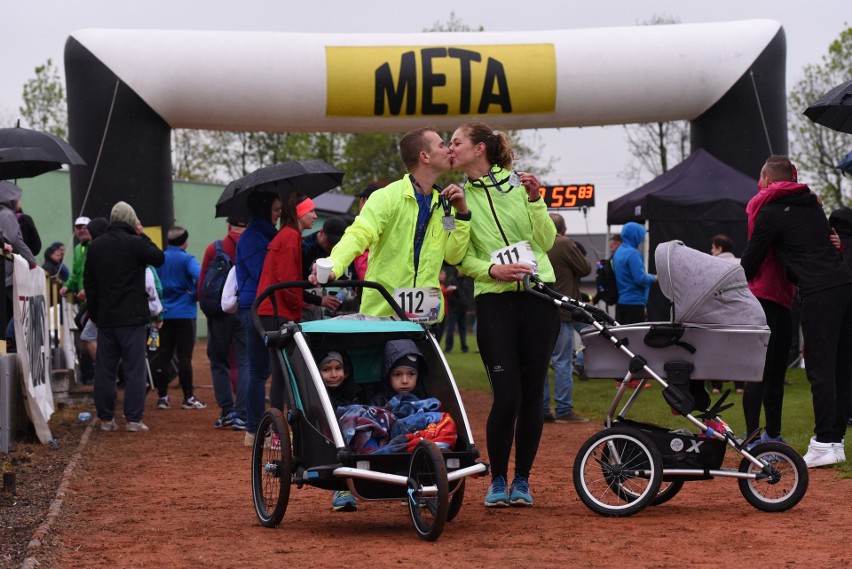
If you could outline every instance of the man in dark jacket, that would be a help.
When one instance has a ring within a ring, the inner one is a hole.
[[[806,353],[806,373],[812,389],[815,423],[815,436],[811,438],[808,451],[803,457],[809,468],[845,461],[843,442],[849,413],[850,381],[852,377],[852,351],[841,346],[841,341],[852,336],[852,272],[830,240],[832,231],[816,196],[804,185],[795,183],[792,164],[786,156],[770,156],[761,172],[761,183],[774,198],[764,203],[756,217],[752,234],[741,260],[747,279],[753,278],[770,248],[775,252],[791,282],[798,286],[801,302],[802,328]]]
[[[130,205],[120,200],[112,209],[108,231],[89,246],[84,271],[84,281],[90,318],[98,326],[98,346],[95,365],[94,398],[101,431],[115,431],[118,427],[114,418],[115,405],[116,369],[120,358],[123,362],[125,381],[124,415],[128,432],[145,432],[149,429],[142,421],[146,388],[146,324],[151,320],[145,288],[145,270],[147,265],[160,266],[164,261],[164,254],[142,231],[142,226]]]
[[[573,410],[574,404],[572,397],[573,389],[573,371],[574,329],[570,311],[560,310],[560,329],[551,359],[554,372],[554,383],[555,417],[550,410],[549,380],[545,378],[543,402],[545,421],[563,423],[583,423],[589,420]],[[564,218],[559,214],[551,213],[550,216],[556,226],[557,234],[553,246],[547,253],[556,275],[556,281],[553,288],[561,294],[577,300],[580,296],[579,279],[591,273],[591,265],[574,241],[565,236],[566,229]]]

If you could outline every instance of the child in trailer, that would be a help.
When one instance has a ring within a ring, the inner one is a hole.
[[[441,402],[436,398],[425,397],[425,382],[428,366],[422,353],[413,341],[405,339],[388,341],[384,350],[382,370],[382,391],[371,399],[371,405],[353,405],[338,408],[337,413],[344,440],[353,451],[360,454],[411,452],[420,440],[429,439],[444,448],[451,448],[456,442],[455,424],[449,414],[441,412]]]
[[[342,351],[330,351],[317,358],[317,365],[323,382],[334,409],[360,404],[363,395],[360,387],[356,384],[352,372],[352,364],[347,354]],[[342,490],[333,492],[332,505],[333,511],[357,511],[357,501],[350,491]]]
[[[413,341],[404,339],[389,341],[385,347],[382,374],[385,390],[384,396],[391,396],[383,406],[393,414],[393,422],[390,429],[388,442],[373,452],[379,454],[401,452],[411,452],[421,439],[431,439],[439,448],[452,449],[456,441],[457,435],[455,424],[449,413],[442,412],[440,400],[433,397],[426,397],[425,386],[428,370],[428,365],[422,353]]]

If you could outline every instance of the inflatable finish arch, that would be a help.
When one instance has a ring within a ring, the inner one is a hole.
[[[693,150],[700,147],[748,175],[756,176],[767,154],[787,151],[785,77],[786,42],[781,24],[767,19],[733,22],[552,31],[403,34],[324,34],[93,29],[74,32],[65,47],[70,141],[88,163],[72,169],[72,204],[75,214],[105,215],[118,198],[130,201],[146,223],[170,227],[173,217],[171,182],[170,128],[253,131],[399,132],[427,124],[448,130],[474,117],[510,129],[568,127],[690,119]],[[84,212],[80,209],[91,184]]]

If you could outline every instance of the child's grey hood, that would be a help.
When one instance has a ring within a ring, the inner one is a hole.
[[[388,341],[385,347],[382,365],[382,377],[383,381],[388,382],[389,374],[392,367],[399,359],[412,354],[418,358],[418,369],[420,373],[425,375],[427,371],[427,366],[425,358],[420,350],[412,340],[406,339]]]

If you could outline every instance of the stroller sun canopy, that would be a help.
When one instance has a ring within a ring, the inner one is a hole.
[[[671,321],[676,323],[705,324],[717,324],[731,326],[766,326],[765,314],[758,301],[749,290],[743,269],[738,262],[716,257],[688,247],[679,241],[674,240],[659,244],[655,252],[655,257],[659,283],[663,293],[671,302]]]
[[[387,320],[365,320],[343,319],[325,319],[300,323],[302,331],[308,333],[365,333],[378,332],[382,333],[391,332],[423,332],[423,327],[419,324],[411,322]]]

